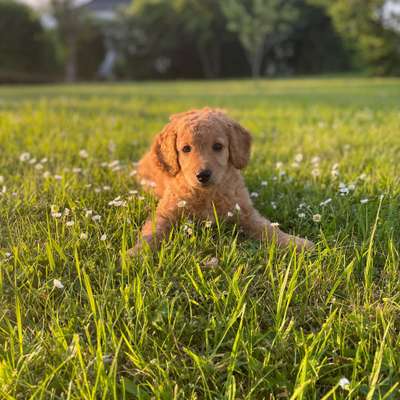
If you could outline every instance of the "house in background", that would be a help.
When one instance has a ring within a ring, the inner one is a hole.
[[[132,2],[132,0],[91,0],[81,6],[87,13],[100,21],[104,22],[104,27],[103,29],[106,53],[105,56],[98,69],[98,73],[99,78],[109,80],[113,79],[114,75],[113,74],[114,68],[118,55],[117,51],[113,44],[112,36],[115,36],[114,28],[112,23],[116,18],[120,10],[129,6]]]

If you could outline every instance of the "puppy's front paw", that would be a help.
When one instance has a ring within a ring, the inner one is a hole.
[[[286,235],[282,238],[281,236],[280,244],[281,246],[286,247],[293,245],[296,247],[296,252],[300,254],[303,250],[306,251],[313,251],[315,248],[315,244],[311,241],[307,240],[307,239],[295,236],[290,235]]]

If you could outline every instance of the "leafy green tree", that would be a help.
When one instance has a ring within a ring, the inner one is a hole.
[[[65,60],[65,80],[69,82],[76,81],[78,76],[77,71],[77,64],[78,42],[79,36],[85,26],[84,22],[85,14],[83,9],[79,7],[76,0],[51,0],[50,5],[51,12],[57,22],[57,28],[61,42],[63,44]]]
[[[265,55],[267,51],[275,46],[284,39],[291,30],[292,22],[296,20],[298,13],[297,0],[221,0],[221,6],[228,22],[228,29],[237,33],[242,44],[245,50],[250,64],[253,77],[257,77],[261,74],[261,70]]]
[[[377,75],[400,74],[400,12],[394,12],[390,17],[387,12],[389,3],[400,5],[400,0],[336,0],[332,1],[324,0],[312,0],[315,2],[325,5],[334,22],[336,29],[343,37],[348,48],[352,50],[355,55],[355,62],[360,66],[366,65],[370,72]]]
[[[51,35],[43,29],[38,16],[27,6],[11,0],[0,0],[0,80],[4,81],[37,80],[47,80],[53,78],[57,70],[57,57],[56,44]]]

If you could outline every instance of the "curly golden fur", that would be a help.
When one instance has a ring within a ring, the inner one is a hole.
[[[270,240],[274,238],[279,246],[285,247],[292,243],[298,250],[313,248],[313,243],[305,239],[286,234],[264,217],[254,208],[240,171],[247,165],[250,157],[251,134],[239,124],[231,119],[223,112],[217,109],[204,108],[199,110],[194,110],[170,116],[170,121],[156,137],[150,151],[139,161],[138,176],[142,183],[151,188],[160,200],[154,218],[149,218],[143,226],[141,238],[133,249],[128,250],[129,255],[135,254],[142,248],[144,241],[154,249],[168,233],[170,229],[184,214],[198,220],[215,220],[214,209],[218,213],[218,218],[232,220],[238,223],[248,236],[261,240]]]

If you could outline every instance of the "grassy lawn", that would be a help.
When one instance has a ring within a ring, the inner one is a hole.
[[[400,79],[306,79],[300,80],[157,83],[103,85],[0,87],[0,398],[9,399],[321,399],[400,399],[400,197]],[[206,105],[224,108],[255,135],[251,162],[244,174],[257,208],[284,229],[319,242],[316,253],[299,256],[246,239],[231,226],[208,227],[183,220],[157,254],[144,253],[140,258],[120,263],[120,253],[134,243],[145,218],[155,207],[155,199],[143,193],[131,176],[138,160],[171,113]]]

